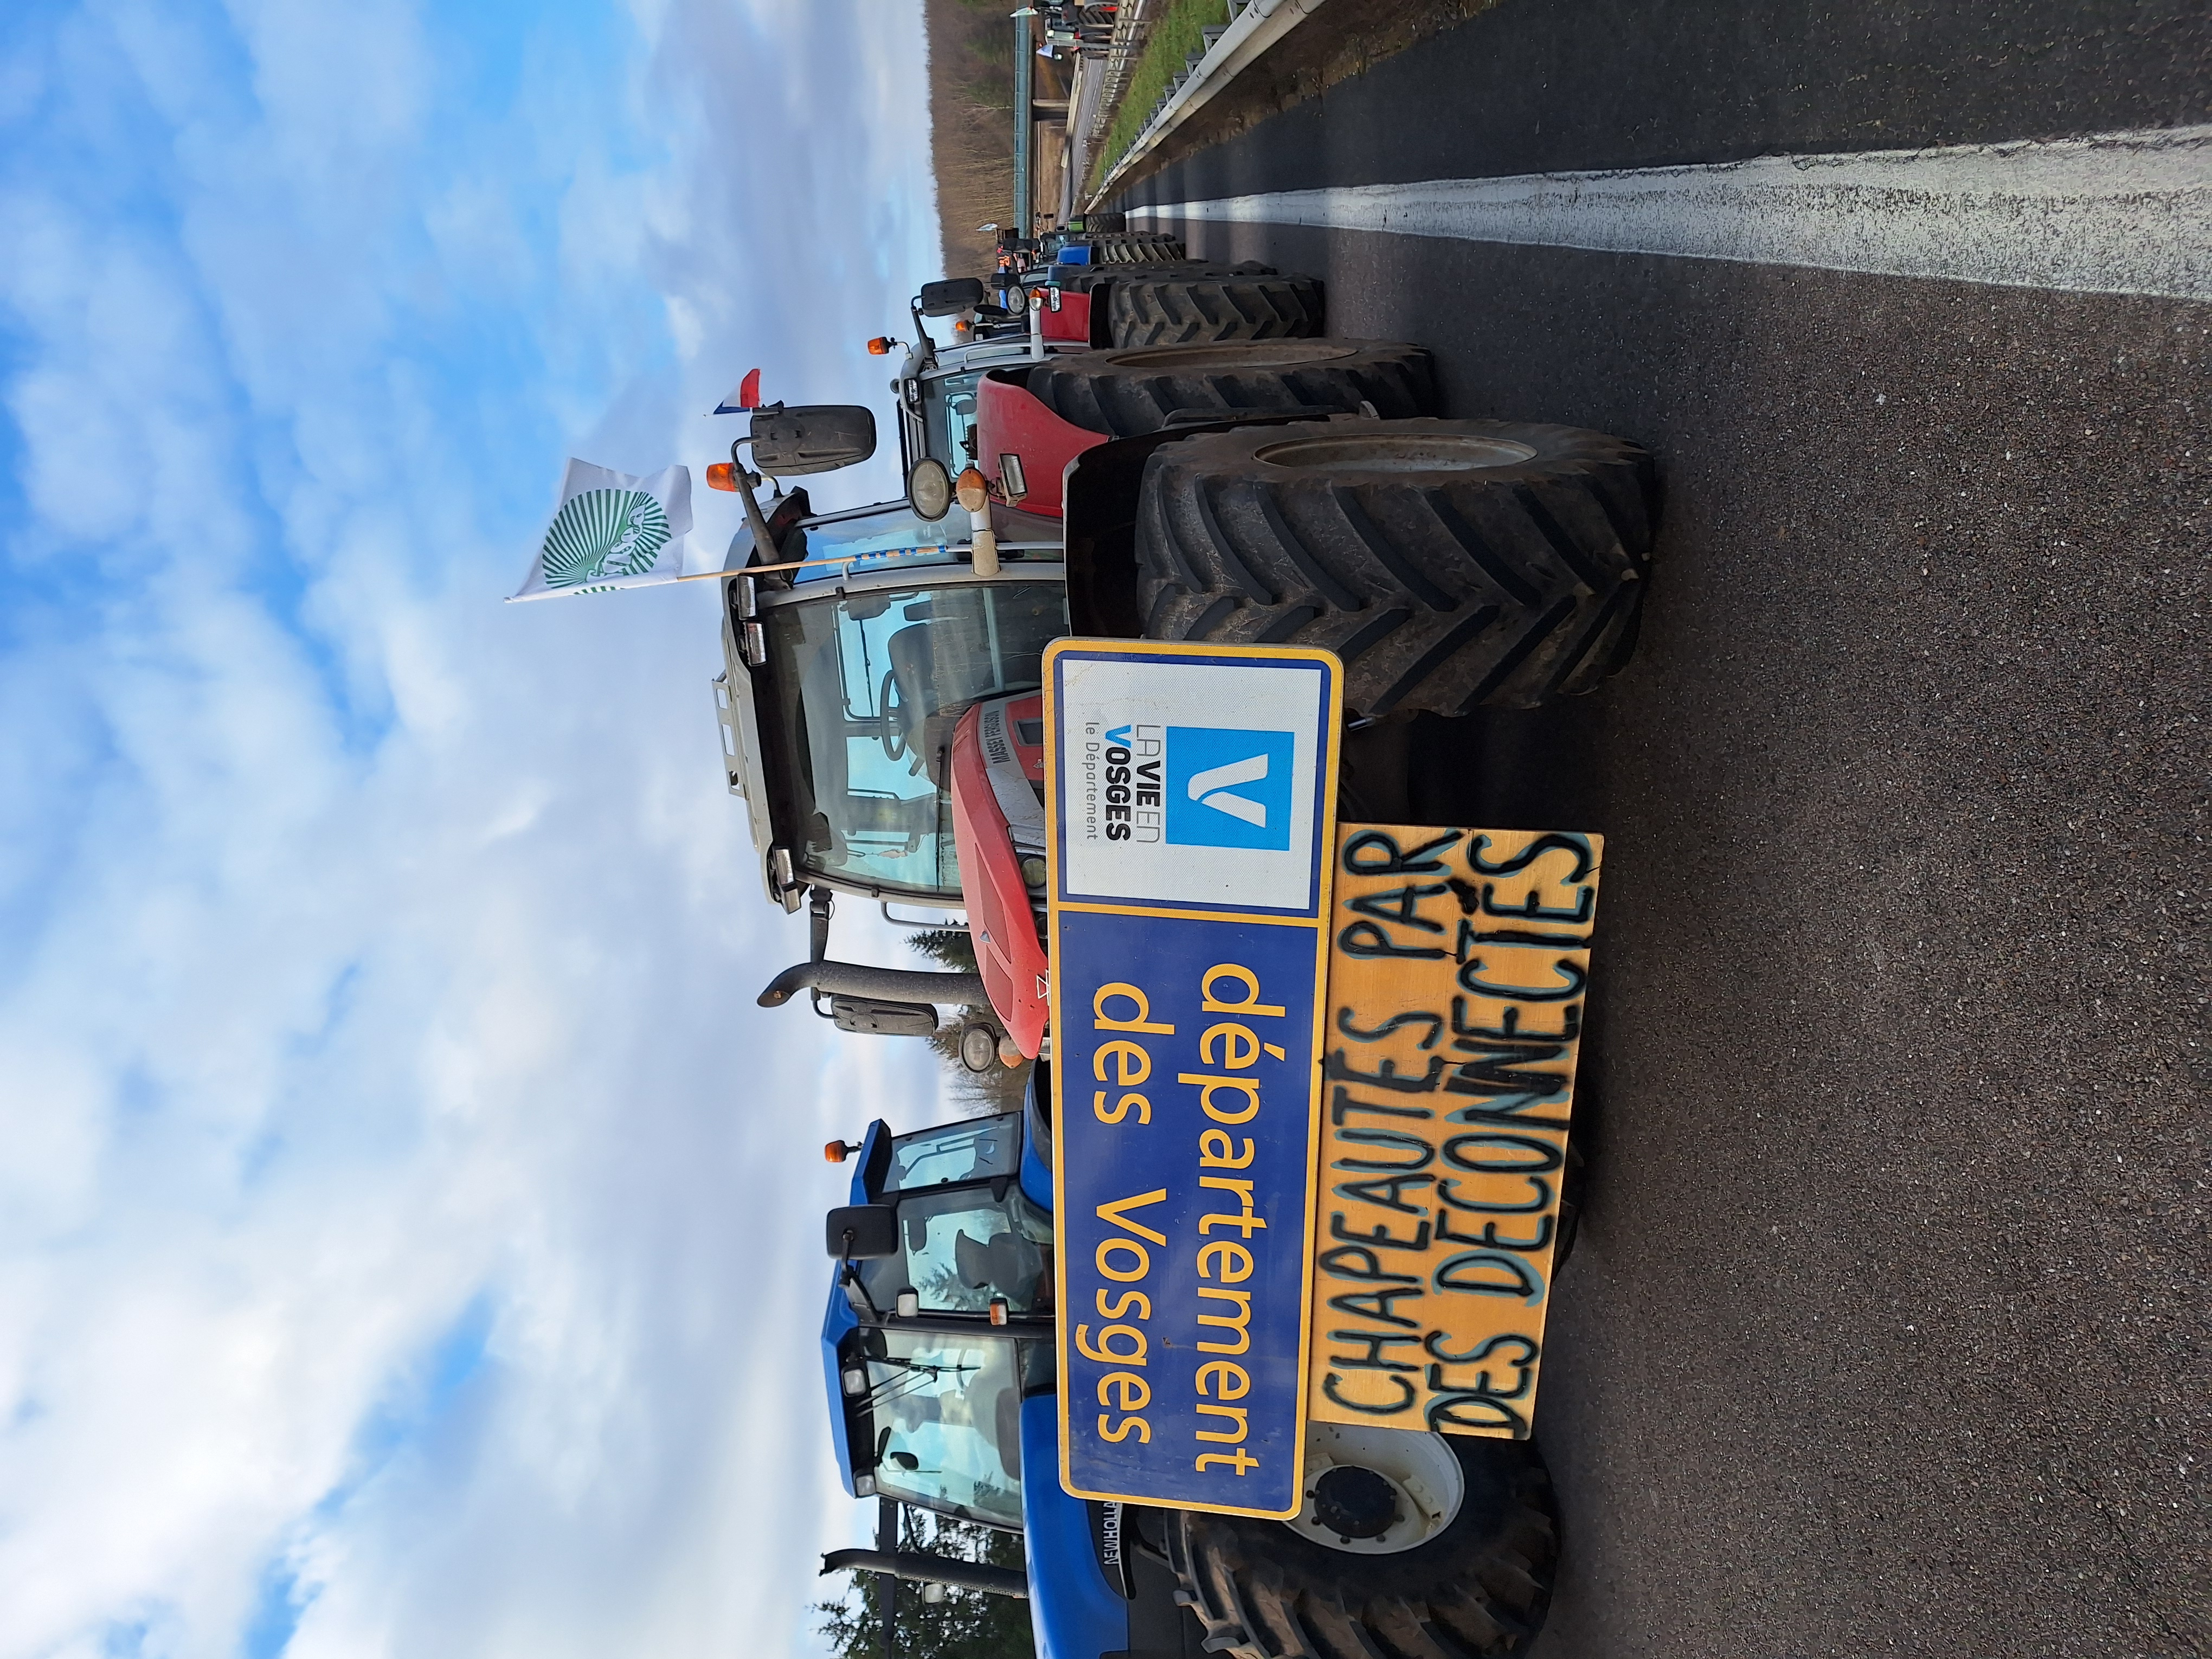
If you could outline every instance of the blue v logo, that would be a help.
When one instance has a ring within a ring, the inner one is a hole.
[[[1170,843],[1287,851],[1291,836],[1293,734],[1286,732],[1171,726],[1167,731],[1166,839]]]

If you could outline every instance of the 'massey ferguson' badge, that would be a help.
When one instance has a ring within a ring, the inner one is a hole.
[[[1519,1438],[1530,1434],[1568,1153],[1569,1121],[1596,901],[1602,838],[1594,835],[1350,824],[1340,826],[1333,893],[1316,1244],[1310,1414],[1321,1419]]]

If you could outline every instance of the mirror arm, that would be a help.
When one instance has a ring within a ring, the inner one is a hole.
[[[750,470],[738,455],[739,447],[749,441],[750,438],[740,438],[732,442],[731,450],[734,481],[745,508],[747,522],[754,538],[755,547],[751,563],[769,564],[775,562],[776,550],[768,522],[762,512],[754,489]]]
[[[834,896],[829,889],[817,886],[809,889],[810,963],[820,963],[826,958]],[[810,1004],[817,1018],[834,1018],[834,1011],[824,1009],[820,990],[810,988]]]
[[[854,1264],[851,1251],[855,1240],[854,1231],[848,1227],[842,1234],[845,1250],[840,1259],[840,1283],[850,1291],[857,1294],[871,1318],[878,1323],[883,1322],[884,1316],[867,1292],[865,1283]]]

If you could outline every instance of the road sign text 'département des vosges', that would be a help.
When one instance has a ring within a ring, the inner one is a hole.
[[[1046,655],[1051,988],[1062,1482],[1074,1495],[1264,1516],[1292,1516],[1300,1507],[1311,1265],[1310,1182],[1319,1131],[1319,1024],[1324,1001],[1341,666],[1325,652],[1063,640]]]

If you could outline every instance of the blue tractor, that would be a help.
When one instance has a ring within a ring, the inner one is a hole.
[[[830,1212],[826,1244],[836,1261],[822,1336],[833,1443],[847,1491],[1024,1534],[1028,1573],[887,1550],[836,1552],[823,1571],[856,1570],[1028,1597],[1040,1659],[1482,1659],[1525,1651],[1547,1613],[1558,1545],[1548,1479],[1533,1443],[1315,1423],[1309,1444],[1304,1510],[1287,1522],[1078,1499],[1064,1492],[1058,1473],[1048,1061],[1032,1069],[1024,1109],[899,1135],[878,1119],[856,1147],[833,1142],[832,1157],[855,1159],[848,1204]]]

